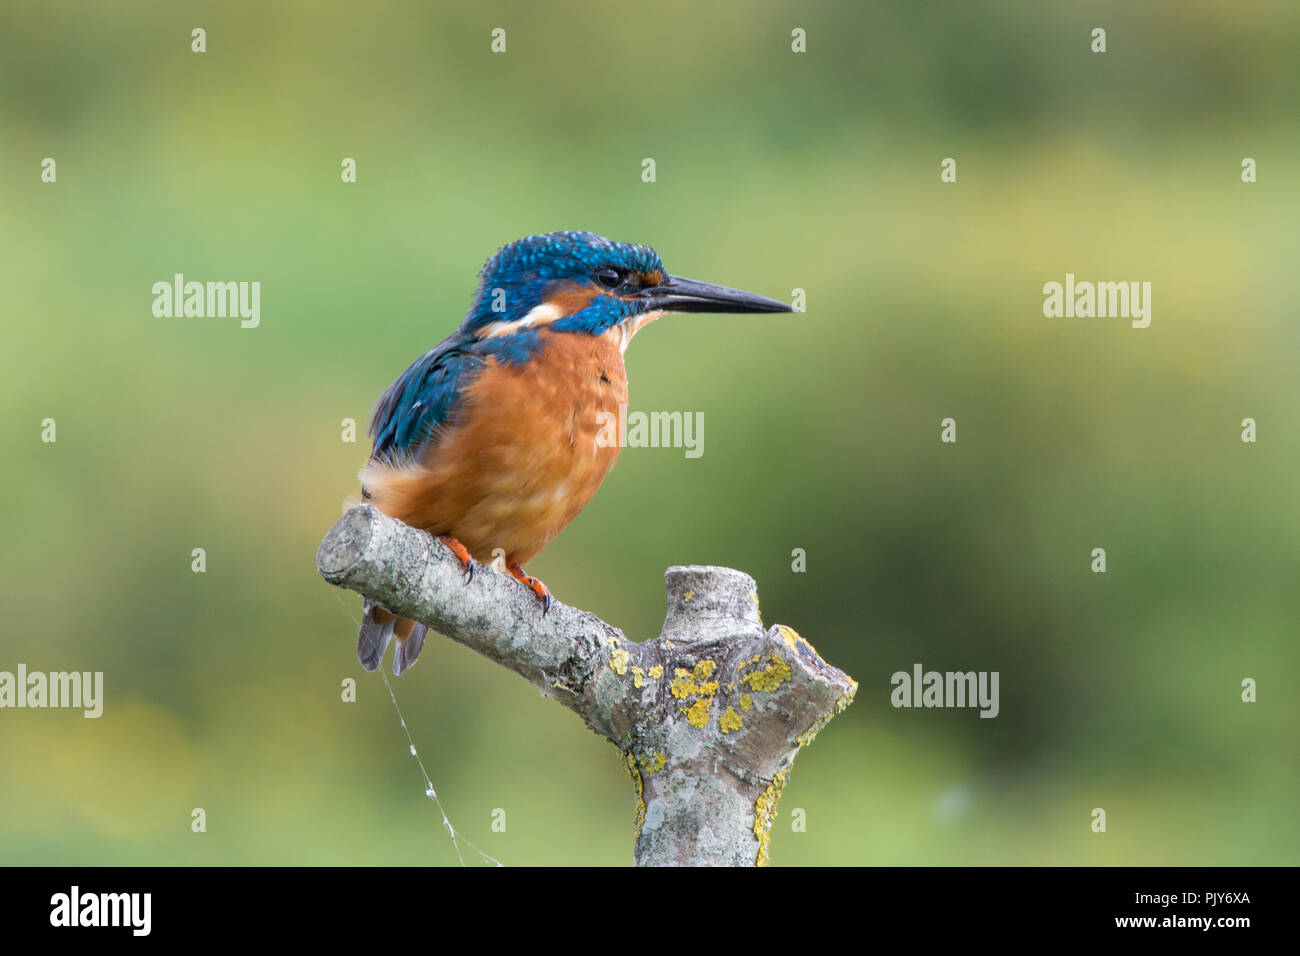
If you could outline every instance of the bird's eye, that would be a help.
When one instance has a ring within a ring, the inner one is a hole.
[[[601,285],[607,288],[612,289],[616,288],[622,284],[624,280],[624,275],[621,270],[611,267],[603,267],[596,270],[593,274],[593,278]]]

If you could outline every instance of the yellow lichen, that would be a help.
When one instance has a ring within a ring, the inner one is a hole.
[[[636,795],[636,804],[634,826],[634,838],[639,838],[645,818],[646,808],[644,800],[644,787],[642,777],[637,765],[637,761],[632,753],[625,753],[623,766],[633,781]]]
[[[618,649],[611,652],[610,663],[611,669],[620,676],[624,676],[627,674],[630,655],[627,650]]]
[[[740,729],[743,725],[742,719],[735,711],[733,707],[728,706],[727,710],[719,717],[719,726],[723,735]]]
[[[836,714],[841,713],[853,702],[859,685],[856,680],[849,678],[850,684],[850,690],[836,701]]]
[[[769,656],[767,664],[763,669],[740,677],[740,683],[749,685],[752,690],[771,693],[777,690],[784,683],[791,679],[792,674],[790,666],[779,654],[774,653]]]
[[[634,676],[634,687],[639,689],[644,686],[644,670],[637,666],[633,666],[631,669]]]
[[[653,665],[648,672],[650,677],[657,680],[662,678],[663,674],[663,669],[662,665]]]
[[[828,714],[820,717],[817,720],[809,729],[802,734],[796,737],[796,741],[801,747],[810,745],[818,733],[832,718],[834,714]]]
[[[702,728],[707,725],[711,706],[718,689],[718,682],[707,680],[712,674],[717,664],[712,660],[699,661],[693,672],[682,668],[675,668],[675,676],[670,685],[670,693],[679,700],[695,697],[693,702],[681,704],[681,708],[690,724],[698,728]]]
[[[646,806],[643,795],[644,791],[641,775],[638,771],[633,774],[635,783],[637,804],[636,805],[634,823],[634,839],[639,839],[645,819],[646,811]]]
[[[758,595],[756,590],[750,592],[750,598],[755,608],[756,615],[761,626],[761,612]]]
[[[713,700],[711,695],[698,697],[693,705],[684,708],[689,723],[698,728],[703,728],[708,724],[710,708]]]
[[[777,772],[770,785],[758,796],[755,807],[754,833],[759,843],[759,848],[755,866],[765,866],[769,861],[769,854],[768,850],[771,828],[776,816],[778,800],[788,779],[788,770]]]
[[[647,774],[653,774],[662,770],[666,765],[666,754],[661,752],[656,752],[647,757],[643,755],[638,762]]]
[[[691,601],[694,597],[696,592],[692,589],[687,591],[683,595],[683,600],[687,602]]]
[[[820,658],[815,649],[810,643],[793,629],[784,625],[776,625],[786,645],[792,649],[797,649],[797,645],[801,644],[818,659]]]
[[[809,730],[798,736],[795,741],[802,747],[811,744],[818,733],[835,715],[841,713],[852,703],[858,687],[858,683],[850,678],[850,690],[836,701],[834,713],[824,715],[817,720]]]
[[[739,698],[739,702],[742,709],[746,713],[751,709],[753,702],[752,696],[747,693],[742,693]]]

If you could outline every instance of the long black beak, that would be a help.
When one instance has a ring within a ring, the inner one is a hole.
[[[647,301],[651,308],[674,312],[735,313],[761,313],[794,312],[792,306],[786,303],[749,292],[675,276],[668,276],[663,285],[639,291],[638,297]]]

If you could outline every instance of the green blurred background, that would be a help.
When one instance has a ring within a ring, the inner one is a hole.
[[[742,568],[757,578],[766,623],[789,623],[862,684],[855,704],[798,757],[770,846],[774,864],[1300,864],[1300,707],[1296,268],[1300,8],[1293,2],[1032,3],[482,3],[5,3],[0,15],[3,538],[0,669],[104,670],[104,717],[54,710],[0,711],[0,863],[455,864],[379,675],[363,674],[353,658],[359,600],[320,581],[313,553],[355,485],[369,447],[340,441],[341,419],[365,423],[377,394],[463,318],[479,267],[501,242],[566,227],[654,245],[672,271],[781,297],[807,289],[805,315],[675,317],[648,328],[628,351],[633,409],[703,411],[706,453],[629,448],[591,506],[530,566],[563,601],[592,610],[640,640],[659,633],[666,565],[707,562]],[[461,833],[507,864],[629,863],[634,799],[616,751],[518,678],[441,638],[394,687],[444,805]],[[913,665],[1001,672],[1001,715],[891,708],[889,675]],[[191,279],[262,282],[262,323],[153,317],[151,285],[179,271]],[[1043,282],[1079,279],[1152,281],[1153,321],[1043,318]],[[940,444],[939,420],[957,418],[959,443]],[[1107,548],[1109,573],[1089,572],[1091,548]],[[939,161],[957,158],[958,183],[941,185]],[[1089,52],[1092,27],[1109,30],[1105,55]],[[507,29],[507,54],[489,52],[491,28]],[[357,159],[358,183],[340,183],[341,158]],[[1240,182],[1244,156],[1259,161],[1259,183]],[[1239,441],[1245,416],[1259,421],[1258,444]],[[1107,809],[1108,833],[1090,832],[1091,808]],[[39,182],[43,157],[57,159],[57,184]],[[359,702],[340,702],[346,676],[359,678]],[[189,52],[193,27],[206,28],[208,53]],[[1239,701],[1246,676],[1259,680],[1259,702]],[[790,52],[792,28],[806,28],[808,53]],[[57,419],[57,444],[40,443],[44,417]],[[191,808],[206,809],[207,833],[190,832]],[[807,573],[791,572],[791,549],[807,549]],[[207,573],[190,572],[194,547],[207,549]],[[641,182],[642,158],[657,160],[657,183]]]

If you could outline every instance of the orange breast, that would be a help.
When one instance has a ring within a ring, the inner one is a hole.
[[[626,371],[617,339],[542,330],[543,350],[523,366],[488,365],[466,391],[464,408],[456,427],[445,432],[428,450],[422,461],[400,469],[371,462],[363,480],[377,507],[404,522],[436,534],[450,534],[464,543],[476,559],[488,564],[500,548],[508,561],[522,565],[532,558],[585,507],[618,457],[617,442],[598,442],[598,436],[618,437],[605,415],[616,422],[620,405],[627,402]]]

